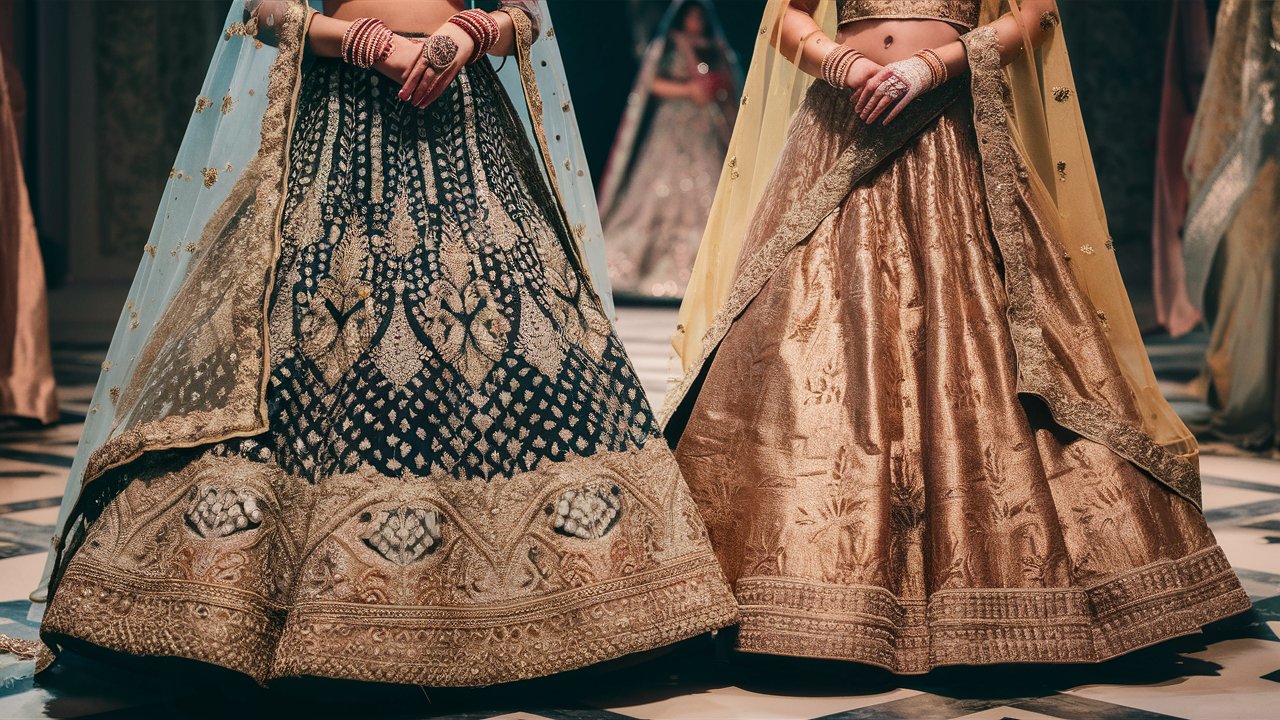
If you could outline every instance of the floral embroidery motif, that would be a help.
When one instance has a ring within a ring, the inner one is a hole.
[[[383,334],[380,342],[371,349],[371,358],[385,377],[397,385],[403,387],[422,370],[424,363],[424,349],[418,341],[408,321],[401,298],[405,288],[404,282],[397,281],[393,288],[396,295],[390,324]]]
[[[406,566],[437,550],[441,546],[444,518],[438,511],[420,508],[402,507],[390,511],[384,510],[375,513],[364,513],[360,519],[367,529],[361,537],[365,544],[390,562],[400,566]]]
[[[459,287],[445,278],[431,284],[429,296],[421,306],[419,311],[427,326],[427,333],[441,358],[457,369],[470,386],[478,388],[507,349],[511,324],[497,308],[493,288],[487,281],[475,279]]]
[[[372,287],[362,278],[366,261],[365,240],[361,233],[349,231],[333,252],[331,274],[318,282],[315,294],[310,299],[300,324],[301,344],[304,350],[319,367],[326,382],[332,385],[353,365],[372,339],[373,329],[367,301]]]
[[[557,533],[582,539],[598,539],[608,533],[617,521],[622,510],[621,499],[621,490],[617,485],[607,486],[591,486],[563,492],[553,505],[546,506],[547,514],[552,516],[552,525]]]
[[[255,529],[261,525],[262,517],[258,499],[248,493],[231,488],[206,487],[199,489],[192,487],[189,493],[191,505],[185,514],[188,529],[203,538],[220,538],[239,532]]]
[[[408,202],[404,193],[397,196],[393,208],[392,221],[388,224],[386,237],[395,253],[401,257],[409,255],[422,241],[420,231],[410,215],[408,209]]]

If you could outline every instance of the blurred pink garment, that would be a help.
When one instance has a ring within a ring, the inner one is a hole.
[[[16,123],[9,88],[10,77],[0,53],[0,415],[31,418],[47,424],[56,420],[58,416],[48,334],[48,319],[44,270],[23,173]]]
[[[1153,227],[1153,293],[1158,322],[1174,336],[1185,334],[1199,325],[1201,314],[1188,298],[1183,255],[1182,229],[1189,202],[1188,184],[1183,169],[1183,162],[1209,58],[1210,46],[1207,9],[1204,0],[1189,0],[1173,3],[1165,65],[1164,82],[1157,141]]]

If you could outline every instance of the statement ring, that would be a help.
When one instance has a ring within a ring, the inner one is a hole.
[[[422,47],[422,54],[432,69],[442,72],[452,66],[458,54],[459,47],[453,39],[444,35],[431,35]]]

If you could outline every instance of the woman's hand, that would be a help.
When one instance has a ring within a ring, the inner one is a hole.
[[[853,92],[851,99],[856,100],[864,86],[882,70],[883,66],[862,55],[849,68],[844,79],[845,86]]]
[[[928,64],[917,55],[885,66],[864,84],[856,99],[856,111],[867,125],[873,123],[884,115],[883,124],[887,125],[902,112],[904,108],[923,93],[933,88],[933,76]]]
[[[403,85],[407,79],[421,55],[421,45],[410,39],[397,35],[393,37],[391,53],[382,61],[375,64],[374,68],[397,83]]]
[[[426,107],[439,98],[461,69],[466,59],[470,57],[475,48],[475,42],[463,29],[452,23],[446,23],[435,32],[433,36],[443,36],[453,40],[457,48],[452,61],[446,68],[439,70],[433,67],[423,51],[425,44],[430,38],[422,42],[414,43],[418,54],[410,70],[403,80],[399,98],[421,109]],[[392,56],[398,51],[393,49]]]

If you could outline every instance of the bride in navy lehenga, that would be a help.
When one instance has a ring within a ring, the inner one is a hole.
[[[260,681],[288,675],[432,685],[480,685],[548,674],[656,647],[729,624],[737,612],[686,487],[607,314],[607,279],[592,280],[600,233],[572,124],[568,93],[546,69],[558,67],[549,21],[537,2],[505,2],[491,15],[450,0],[383,4],[385,24],[352,15],[378,11],[377,3],[325,3],[326,16],[303,4],[274,0],[231,15],[106,365],[68,493],[41,635],[55,649],[71,639],[126,653],[190,658],[243,672]],[[485,52],[514,54],[509,95]],[[255,152],[242,147],[254,135],[232,132],[237,117],[260,132]]]

